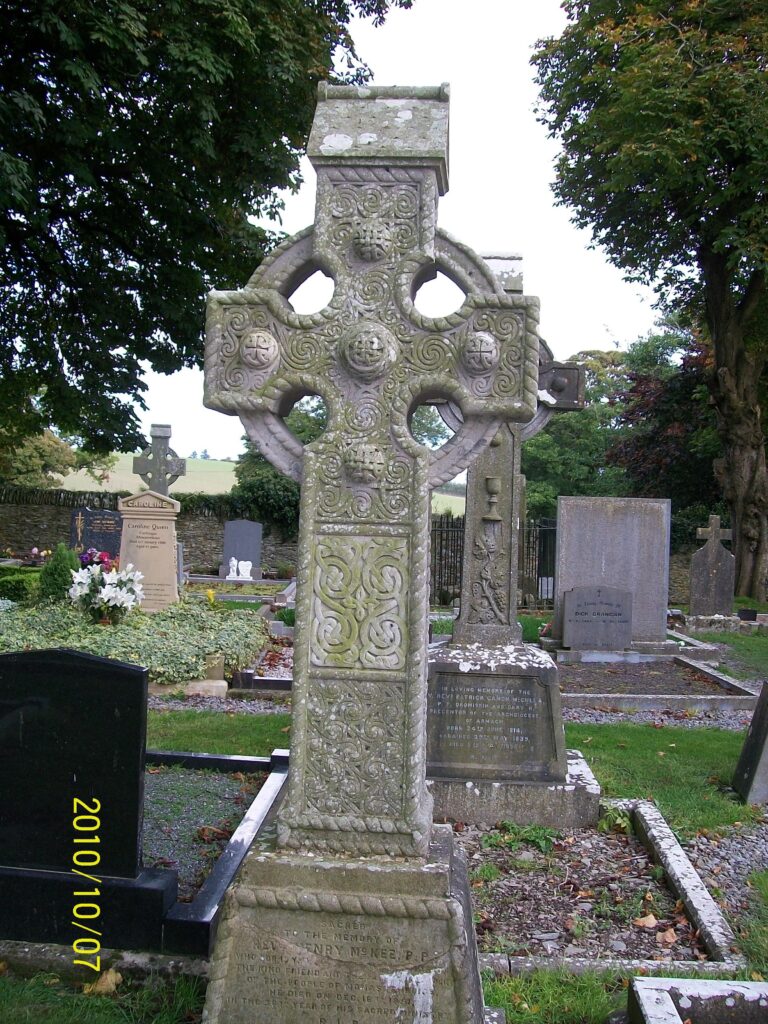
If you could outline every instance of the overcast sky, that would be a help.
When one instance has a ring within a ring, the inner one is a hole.
[[[541,299],[541,332],[558,358],[565,359],[581,349],[623,347],[648,331],[655,321],[651,291],[624,282],[619,271],[608,265],[600,250],[589,250],[590,234],[572,226],[567,209],[556,207],[550,190],[558,148],[535,118],[536,89],[529,60],[537,39],[560,33],[566,22],[559,0],[415,0],[411,11],[394,11],[380,29],[361,21],[352,26],[358,52],[373,70],[375,85],[450,85],[450,192],[439,201],[438,224],[480,254],[517,252],[523,255],[524,291]],[[183,457],[206,449],[213,458],[237,457],[243,432],[238,420],[202,407],[202,372],[183,371],[170,377],[149,374],[148,412],[141,417],[147,435],[152,422],[171,423],[173,448]],[[306,159],[302,164],[305,182],[299,195],[287,197],[282,229],[294,234],[313,220],[315,176]]]

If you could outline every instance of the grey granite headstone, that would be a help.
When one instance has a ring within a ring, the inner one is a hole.
[[[219,576],[224,577],[228,576],[230,559],[234,557],[237,563],[248,560],[252,565],[251,578],[261,579],[262,524],[248,519],[228,520],[224,527],[223,556],[219,569]]]
[[[580,650],[597,650],[620,651],[630,647],[632,640],[632,592],[618,589],[616,587],[576,587],[563,594],[563,646]]]
[[[698,539],[705,539],[706,543],[692,555],[690,570],[690,585],[689,616],[704,616],[717,615],[730,616],[733,612],[733,600],[735,588],[735,556],[722,545],[721,540],[731,540],[731,531],[720,529],[720,520],[718,516],[710,516],[708,529],[700,528],[697,532]]]
[[[318,174],[315,225],[274,249],[242,290],[209,295],[205,369],[207,406],[239,415],[250,437],[268,459],[301,484],[296,604],[291,769],[274,852],[251,851],[227,900],[211,964],[206,1010],[208,1024],[301,1024],[309,1020],[348,1024],[361,1020],[481,1024],[483,1009],[465,863],[454,849],[451,829],[434,825],[426,781],[426,629],[428,608],[430,488],[456,475],[508,420],[527,421],[535,410],[538,302],[524,296],[506,296],[481,259],[436,229],[437,199],[447,188],[448,89],[322,86],[307,152]],[[437,454],[413,441],[408,420],[414,407],[435,398],[456,401],[465,425]],[[440,266],[467,292],[463,307],[447,318],[426,318],[412,305],[415,286]],[[279,416],[300,394],[321,394],[328,408],[328,429],[304,448]],[[317,265],[330,269],[336,289],[327,307],[314,315],[295,314],[287,298]]]
[[[80,508],[72,511],[70,529],[70,547],[79,553],[93,547],[101,552],[107,552],[113,558],[118,558],[120,549],[122,524],[122,515],[116,511],[101,509]]]
[[[559,497],[558,504],[553,637],[561,641],[563,636],[564,610],[564,593],[578,586],[617,587],[632,592],[632,641],[661,644],[666,641],[666,613],[668,598],[670,515],[671,503],[667,499]]]
[[[733,788],[740,794],[746,803],[764,804],[768,803],[768,681],[762,687],[732,781]]]

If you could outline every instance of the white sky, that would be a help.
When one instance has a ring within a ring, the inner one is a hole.
[[[450,192],[439,201],[438,224],[478,253],[515,252],[523,254],[524,291],[541,299],[541,333],[558,358],[565,359],[581,349],[623,347],[652,328],[655,318],[650,290],[624,282],[619,271],[607,264],[600,250],[589,250],[589,233],[575,229],[565,208],[555,207],[550,188],[558,149],[534,117],[537,92],[529,59],[537,38],[559,34],[567,21],[556,0],[417,0],[410,11],[394,11],[378,30],[368,22],[356,22],[352,28],[359,55],[371,66],[378,85],[433,85],[450,82]],[[243,430],[237,419],[204,409],[202,372],[186,370],[168,377],[148,373],[147,413],[140,418],[148,436],[151,422],[172,424],[172,447],[183,457],[206,448],[212,458],[236,457],[242,449]],[[302,163],[305,182],[299,195],[287,197],[282,228],[292,234],[313,222],[315,177],[306,159]]]

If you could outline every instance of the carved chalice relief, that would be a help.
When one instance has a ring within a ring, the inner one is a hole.
[[[465,341],[461,355],[462,362],[467,372],[473,375],[483,374],[493,369],[498,365],[500,357],[498,342],[489,334],[485,332],[477,332],[468,335]]]
[[[341,361],[351,376],[361,381],[369,383],[382,377],[396,361],[398,350],[397,340],[389,329],[382,325],[367,321],[360,321],[349,329],[340,344]]]
[[[244,333],[240,342],[240,357],[246,365],[256,370],[262,371],[272,368],[277,361],[279,354],[279,347],[277,341],[269,331],[261,328],[251,328]]]
[[[474,539],[473,554],[477,564],[477,577],[472,587],[473,599],[470,620],[485,623],[496,621],[505,622],[506,604],[503,571],[496,568],[497,560],[503,560],[505,553],[503,549],[503,521],[497,510],[501,484],[500,477],[486,477],[485,484],[488,497],[488,510],[482,518],[482,534]]]

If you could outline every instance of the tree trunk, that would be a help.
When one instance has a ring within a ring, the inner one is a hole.
[[[757,345],[748,348],[745,341],[745,327],[754,310],[764,286],[762,278],[737,307],[732,301],[732,283],[724,259],[713,256],[704,268],[708,321],[713,344],[716,369],[710,387],[717,414],[718,428],[724,447],[724,458],[716,464],[716,472],[731,511],[734,553],[736,558],[736,594],[765,602],[768,582],[768,472],[759,394],[759,381],[765,362],[765,352]]]

